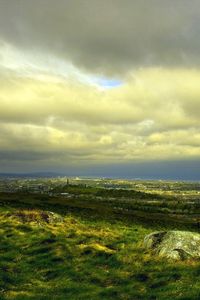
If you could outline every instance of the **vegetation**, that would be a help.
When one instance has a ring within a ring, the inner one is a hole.
[[[167,262],[157,258],[143,249],[142,244],[145,235],[153,231],[160,230],[188,228],[189,224],[179,223],[170,223],[147,219],[141,223],[142,218],[124,213],[120,214],[110,210],[115,200],[110,200],[110,209],[106,208],[102,198],[102,205],[97,205],[98,199],[90,207],[84,204],[92,204],[93,196],[88,198],[89,193],[85,193],[85,197],[79,198],[67,199],[60,197],[50,197],[46,195],[34,195],[21,193],[11,194],[1,193],[0,199],[0,300],[40,300],[44,299],[67,300],[97,300],[122,299],[126,300],[151,299],[167,300],[172,299],[200,299],[200,261]],[[79,194],[84,194],[83,186]]]

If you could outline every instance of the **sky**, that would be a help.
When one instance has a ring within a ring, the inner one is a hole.
[[[71,175],[127,177],[132,178],[163,178],[200,180],[200,18],[200,0],[122,0],[0,0],[0,172],[59,172]]]

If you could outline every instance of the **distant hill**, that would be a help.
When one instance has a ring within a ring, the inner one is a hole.
[[[66,175],[54,172],[35,172],[33,173],[0,173],[0,178],[30,178],[49,177],[55,177],[62,176],[66,176]]]

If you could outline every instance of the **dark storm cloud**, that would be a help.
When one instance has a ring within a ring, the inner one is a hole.
[[[73,62],[77,65],[96,72],[101,71],[105,73],[115,73],[128,70],[141,65],[167,65],[171,66],[178,65],[193,66],[200,63],[199,55],[200,47],[200,21],[199,17],[200,11],[200,3],[196,0],[167,0],[163,1],[155,0],[75,0],[0,0],[0,39],[14,44],[20,47],[36,50],[52,53]]]

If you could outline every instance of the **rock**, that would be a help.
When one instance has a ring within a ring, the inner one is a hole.
[[[183,231],[162,231],[160,232],[155,232],[150,234],[145,237],[144,242],[144,247],[153,251],[157,255],[161,257],[165,257],[171,259],[178,260],[193,259],[200,258],[200,234],[198,233]]]
[[[46,212],[42,212],[43,218],[47,223],[53,223],[62,222],[63,220],[62,216],[56,213],[49,211],[44,211]]]
[[[23,209],[23,210],[16,211],[16,212],[10,215],[16,217],[19,219],[24,222],[34,222],[39,223],[43,222],[48,223],[56,223],[61,222],[63,221],[63,217],[60,215],[56,213],[50,211],[32,210]]]

